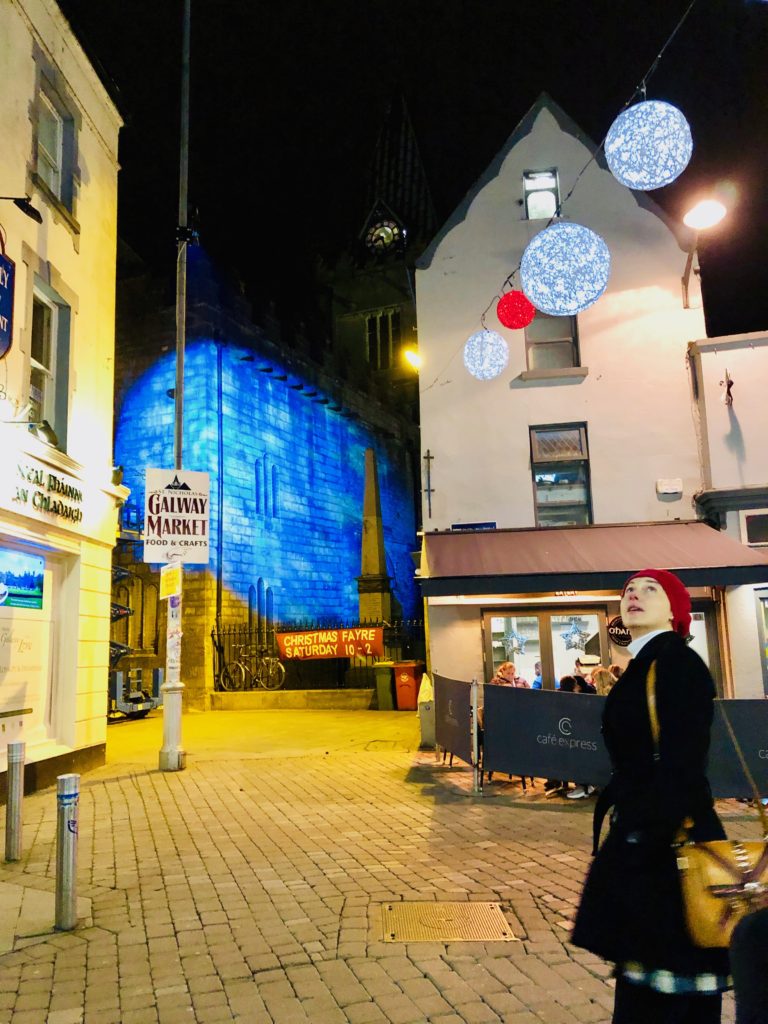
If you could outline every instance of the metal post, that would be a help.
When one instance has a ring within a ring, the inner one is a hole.
[[[79,793],[80,774],[71,773],[57,776],[57,837],[56,860],[55,925],[56,930],[73,930],[77,923],[77,899],[76,888]]]
[[[183,449],[184,361],[186,326],[187,250],[188,238],[188,176],[189,152],[190,49],[191,0],[184,0],[182,51],[180,140],[179,173],[179,192],[177,256],[176,329],[176,369],[174,447],[175,469],[182,469]]]
[[[184,0],[182,41],[181,103],[179,171],[179,196],[177,246],[176,303],[176,367],[174,433],[174,465],[177,470],[183,469],[184,369],[186,328],[188,218],[189,115],[190,99],[190,64],[191,0]],[[159,755],[159,769],[165,771],[177,771],[185,767],[185,754],[181,749],[182,697],[184,687],[179,674],[170,672],[167,667],[163,693],[163,746]],[[168,607],[169,622],[167,639],[179,650],[171,657],[180,663],[181,625],[181,595],[178,599],[178,625],[171,639],[171,601]]]
[[[698,240],[698,231],[694,231],[692,241],[687,256],[683,275],[681,281],[682,285],[683,309],[690,309],[689,294],[689,286],[694,257],[696,253]]]
[[[182,617],[182,603],[181,594],[169,596],[167,608],[166,661],[165,681],[161,688],[163,696],[163,745],[159,754],[159,770],[164,771],[182,771],[186,765],[186,753],[181,747],[182,698],[184,686],[180,678],[181,661]]]
[[[478,793],[480,789],[479,742],[478,729],[478,683],[476,677],[471,681],[470,698],[470,702],[472,737],[473,788],[473,792]]]
[[[25,756],[25,742],[14,742],[7,745],[7,784],[8,788],[6,812],[5,843],[5,858],[7,862],[20,861],[22,852],[22,821],[23,787]]]

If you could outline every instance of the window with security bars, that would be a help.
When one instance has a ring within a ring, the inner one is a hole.
[[[527,363],[528,370],[539,370],[575,367],[580,365],[577,332],[577,320],[575,316],[552,316],[539,312],[525,330]]]
[[[524,205],[526,219],[550,219],[557,214],[560,200],[559,196],[558,177],[556,168],[538,171],[527,171],[523,173]]]
[[[592,522],[588,446],[585,423],[530,427],[532,473],[535,502],[536,524],[543,527],[558,527],[572,525],[586,525]]]
[[[367,314],[365,319],[366,341],[366,354],[368,363],[373,369],[382,370],[390,369],[394,364],[401,341],[400,309],[389,309]]]

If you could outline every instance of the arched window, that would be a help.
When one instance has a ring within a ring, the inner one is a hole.
[[[279,511],[279,495],[278,472],[277,466],[273,465],[271,468],[271,480],[272,484],[271,503],[271,513],[273,518],[277,518]]]
[[[266,610],[265,587],[263,578],[259,577],[257,583],[257,628],[260,645],[265,643],[266,629]]]
[[[252,633],[254,628],[254,616],[258,617],[257,598],[257,594],[255,586],[250,584],[248,592],[248,629],[249,633]]]

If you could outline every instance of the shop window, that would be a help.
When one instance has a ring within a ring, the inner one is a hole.
[[[557,169],[552,169],[538,171],[526,171],[523,175],[525,217],[529,220],[542,219],[548,220],[557,215],[560,202]]]
[[[45,422],[54,430],[59,448],[65,449],[66,443],[69,383],[70,308],[58,297],[40,287],[36,287],[33,294],[30,342],[28,389],[28,399],[30,406],[30,421],[37,423]]]
[[[743,543],[756,547],[768,546],[768,509],[756,509],[754,510],[741,510],[739,514],[740,518],[741,538]]]
[[[541,663],[541,648],[539,620],[536,615],[500,615],[491,617],[491,656],[488,668],[488,678],[493,677],[501,664],[506,661],[513,661],[519,674],[531,684],[537,674],[536,666]]]
[[[579,358],[577,328],[577,320],[575,316],[550,316],[539,311],[531,324],[525,329],[527,364],[529,370],[555,369],[580,366]]]
[[[391,368],[395,362],[401,342],[401,334],[400,313],[399,309],[389,309],[365,315],[366,356],[367,360],[372,369],[385,370]]]
[[[592,522],[589,465],[586,430],[585,424],[530,427],[531,458],[535,503],[536,525],[543,527],[556,527],[588,524]]]
[[[492,677],[502,662],[513,661],[519,673],[532,687],[540,682],[542,689],[557,689],[562,676],[573,674],[577,657],[586,654],[594,655],[604,661],[608,650],[605,609],[573,609],[491,611],[484,614],[484,628],[486,647],[486,681]]]

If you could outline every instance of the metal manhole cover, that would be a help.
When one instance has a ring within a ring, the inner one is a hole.
[[[463,902],[459,903],[415,902],[382,904],[383,938],[385,942],[406,942],[429,941],[451,942],[458,941],[517,941],[498,903]]]

